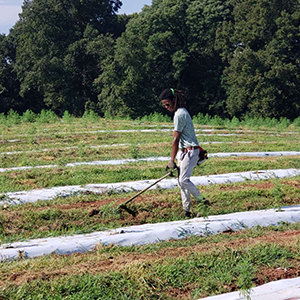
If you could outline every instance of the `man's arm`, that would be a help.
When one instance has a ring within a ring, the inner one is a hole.
[[[175,131],[174,130],[173,137],[174,137],[173,140],[172,144],[171,161],[174,162],[175,162],[176,156],[178,151],[180,138],[181,136],[181,132]]]

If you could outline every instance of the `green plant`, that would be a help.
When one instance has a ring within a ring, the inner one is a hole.
[[[169,116],[161,114],[162,113],[155,112],[149,115],[144,116],[140,118],[136,119],[136,121],[143,122],[156,122],[156,123],[160,122],[164,123],[165,122],[171,122],[171,118]]]
[[[291,121],[286,118],[282,117],[281,117],[279,121],[278,128],[283,129],[284,129],[288,128],[291,123]]]
[[[204,116],[202,113],[198,113],[197,115],[193,117],[193,122],[196,124],[202,125],[206,125],[210,124],[211,117],[207,114]]]
[[[21,118],[22,122],[27,123],[32,123],[36,121],[37,115],[33,112],[30,110],[26,110],[23,114]]]
[[[62,158],[59,158],[58,162],[58,166],[62,167],[66,165],[68,163],[66,159],[64,157],[60,157]]]
[[[45,110],[43,109],[38,116],[37,121],[38,123],[45,124],[55,122],[59,120],[58,116],[52,111],[50,110]]]
[[[7,123],[11,125],[16,124],[20,124],[21,120],[19,114],[11,109],[10,109],[7,115]]]
[[[300,117],[298,117],[295,119],[294,120],[292,124],[296,127],[300,127]]]
[[[256,269],[254,265],[245,258],[243,258],[237,265],[235,268],[235,272],[237,273],[237,283],[238,287],[240,290],[240,295],[241,295],[247,300],[251,300],[251,289],[253,286],[253,281],[252,283],[253,278],[255,275]]]
[[[32,124],[28,131],[29,134],[34,135],[37,133],[37,128],[35,124]]]
[[[99,117],[94,111],[90,110],[86,110],[83,115],[82,118],[88,120],[93,123],[97,122],[99,118]]]
[[[6,117],[4,113],[0,113],[0,126],[3,126],[6,122],[7,121]]]
[[[74,117],[67,111],[66,110],[63,114],[62,119],[66,124],[70,124],[74,121]]]
[[[214,126],[222,126],[224,125],[224,121],[221,117],[217,116],[214,116],[211,120],[209,124],[210,124]]]
[[[100,214],[101,214],[103,220],[112,219],[120,219],[121,217],[121,211],[118,207],[118,205],[116,205],[116,201],[112,201],[112,202],[106,205],[103,205],[100,210]]]
[[[204,197],[203,199],[202,195],[200,201],[198,198],[197,202],[196,209],[197,216],[201,217],[206,218],[209,216],[210,212],[210,206],[205,204],[204,201]]]
[[[280,184],[280,182],[274,181],[273,181],[275,185],[271,192],[274,198],[274,200],[273,204],[275,208],[277,208],[278,211],[281,211],[281,207],[284,200],[285,195]]]
[[[1,216],[0,217],[0,234],[5,234],[6,231],[3,224],[3,220]]]
[[[137,144],[131,144],[130,151],[131,157],[134,159],[136,159],[140,158],[140,146]]]

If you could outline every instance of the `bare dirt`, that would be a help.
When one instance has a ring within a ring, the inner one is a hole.
[[[147,253],[123,253],[119,254],[114,252],[110,254],[109,250],[112,245],[106,246],[103,254],[97,254],[97,249],[94,250],[95,254],[87,253],[79,253],[68,255],[69,262],[67,266],[57,267],[60,263],[61,259],[59,255],[51,257],[51,264],[47,262],[47,267],[42,267],[37,264],[32,264],[31,267],[25,270],[11,270],[5,274],[2,271],[0,287],[8,284],[21,285],[25,283],[29,283],[35,280],[49,280],[62,277],[69,275],[95,274],[121,270],[132,268],[135,265],[146,265],[151,267],[151,264],[162,262],[167,258],[185,258],[198,252],[210,251],[212,247],[212,243],[205,243],[203,244],[186,247],[167,247],[155,252]],[[285,232],[280,232],[276,231],[268,232],[265,236],[250,238],[240,238],[242,232],[231,232],[229,229],[228,233],[236,238],[232,240],[213,244],[214,249],[224,249],[245,247],[262,243],[272,243],[287,246],[292,245],[299,241],[300,230],[289,230]],[[300,276],[300,262],[295,260],[290,262],[290,268],[268,268],[267,266],[259,269],[253,281],[254,285],[260,285],[264,283],[281,279],[292,278]],[[193,284],[182,289],[176,289],[170,288],[169,292],[172,297],[179,299],[188,299],[188,295],[193,289]],[[235,284],[228,286],[223,286],[229,291],[234,291],[239,290]],[[55,263],[57,259],[58,263]],[[103,246],[98,247],[103,248]]]

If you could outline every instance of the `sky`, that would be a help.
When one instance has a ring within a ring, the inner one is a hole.
[[[0,0],[0,34],[3,33],[7,35],[9,33],[9,29],[13,27],[18,20],[19,19],[18,14],[21,13],[21,7],[23,3],[23,0]],[[119,12],[120,13],[130,14],[136,12],[140,12],[144,5],[151,5],[152,0],[122,0],[123,4]]]

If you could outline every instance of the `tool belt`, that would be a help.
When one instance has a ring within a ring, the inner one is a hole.
[[[183,148],[180,150],[184,153],[186,153],[190,150],[199,149],[199,155],[197,165],[199,165],[206,161],[208,158],[207,151],[202,148],[203,147],[197,146],[190,146],[192,147]]]
[[[207,151],[200,147],[199,155],[199,159],[198,160],[197,165],[200,165],[208,159],[208,155]]]
[[[187,153],[189,150],[202,149],[200,146],[190,146],[192,147],[182,148],[181,150],[182,152]]]

